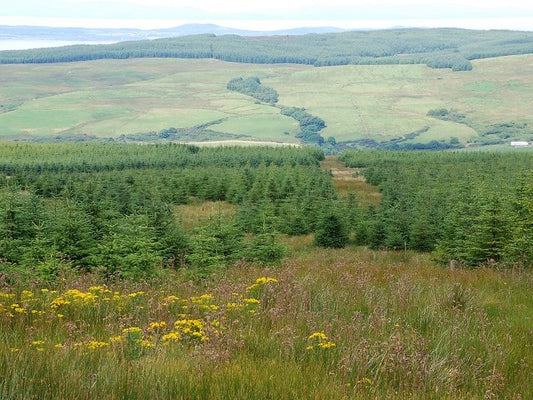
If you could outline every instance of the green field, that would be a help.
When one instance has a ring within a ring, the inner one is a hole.
[[[473,61],[473,71],[455,73],[448,69],[431,69],[422,65],[338,66],[321,68],[299,65],[272,65],[240,64],[211,60],[150,59],[105,60],[60,64],[22,65],[0,65],[0,138],[30,138],[35,136],[78,135],[82,134],[103,137],[117,137],[124,134],[143,134],[169,128],[192,128],[205,125],[212,131],[223,133],[228,138],[295,143],[299,128],[295,120],[279,114],[279,108],[257,103],[255,99],[226,89],[226,82],[237,76],[256,76],[279,93],[279,106],[305,107],[310,113],[323,119],[328,126],[320,133],[325,137],[334,136],[338,142],[369,138],[384,141],[422,130],[421,134],[410,141],[423,142],[458,137],[464,144],[492,124],[506,122],[533,123],[530,111],[533,91],[533,55],[522,55]],[[430,110],[439,108],[454,109],[466,115],[469,125],[439,120],[425,115]]]
[[[170,143],[150,145],[99,142],[89,143],[0,143],[0,399],[205,400],[294,399],[339,400],[391,399],[396,400],[533,399],[533,157],[522,151],[385,152],[359,151],[324,157],[322,150],[311,147],[200,147]]]

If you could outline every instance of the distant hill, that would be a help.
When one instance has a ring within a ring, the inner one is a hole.
[[[145,40],[178,37],[182,36],[204,34],[227,35],[254,36],[289,35],[300,35],[312,33],[322,33],[343,32],[343,29],[332,27],[302,27],[293,29],[269,31],[242,30],[211,24],[187,24],[171,28],[146,30],[136,29],[98,29],[74,27],[70,28],[34,26],[14,26],[0,25],[0,40],[48,40],[100,42],[116,42],[138,40]]]
[[[533,32],[507,31],[483,31],[447,28],[433,29],[402,29],[314,34],[262,36],[253,37],[230,34],[203,34],[161,39],[123,42],[103,45],[78,45],[44,49],[0,51],[0,63],[47,63],[81,61],[101,59],[151,58],[209,58],[233,62],[250,63],[292,63],[322,66],[357,64],[425,64],[432,68],[450,68],[456,71],[472,70],[470,60],[500,56],[533,53]],[[195,30],[197,26],[190,26],[181,29]],[[177,31],[167,30],[167,36]]]

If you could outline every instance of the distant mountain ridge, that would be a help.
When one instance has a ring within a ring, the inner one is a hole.
[[[290,29],[269,31],[243,30],[211,24],[185,24],[170,28],[145,30],[139,29],[117,28],[89,28],[73,27],[69,28],[36,26],[16,26],[0,25],[0,40],[46,40],[112,42],[167,38],[201,34],[256,36],[299,35],[314,33],[336,33],[345,31],[344,29],[333,27],[302,27]]]

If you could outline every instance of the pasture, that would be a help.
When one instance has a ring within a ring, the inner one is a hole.
[[[291,118],[281,115],[277,107],[259,103],[252,98],[226,89],[227,82],[237,76],[256,76],[279,93],[279,106],[303,107],[326,122],[327,126],[321,133],[324,137],[334,136],[338,142],[362,139],[388,140],[419,132],[411,142],[425,142],[456,137],[464,144],[492,124],[508,122],[533,123],[529,110],[533,91],[533,55],[522,55],[473,61],[473,71],[453,72],[448,69],[431,69],[422,65],[398,65],[314,67],[284,64],[272,65],[240,64],[209,60],[151,59],[105,60],[59,64],[21,65],[0,65],[0,138],[20,138],[87,135],[102,137],[117,137],[124,134],[143,134],[173,127],[193,130],[188,139],[192,141],[222,138],[297,143],[298,123]],[[454,109],[466,115],[470,124],[439,120],[426,115],[429,110],[441,108]],[[216,138],[193,128],[206,128],[222,135]]]

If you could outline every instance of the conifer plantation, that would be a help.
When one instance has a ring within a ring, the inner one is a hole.
[[[533,158],[529,149],[493,152],[471,151],[424,152],[388,151],[352,151],[326,158],[320,147],[205,147],[177,144],[62,143],[46,144],[0,143],[0,399],[56,398],[147,399],[406,399],[527,399],[533,397],[533,301],[530,294],[533,289]]]

